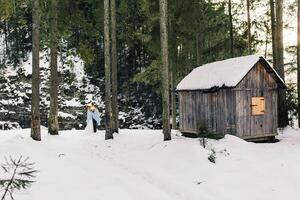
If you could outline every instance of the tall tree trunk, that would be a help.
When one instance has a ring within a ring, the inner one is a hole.
[[[247,8],[247,27],[248,43],[248,53],[250,56],[252,52],[251,51],[251,45],[252,47],[251,42],[252,42],[251,39],[251,26],[250,11],[250,0],[246,0]]]
[[[171,64],[171,73],[170,71],[171,77],[170,75],[171,79],[171,97],[172,113],[172,127],[173,129],[177,129],[176,114],[176,103],[175,86],[175,78],[176,80],[175,73],[176,75],[175,70],[175,64],[174,62],[170,62]]]
[[[6,64],[6,58],[8,54],[8,44],[7,40],[8,28],[8,23],[6,19],[4,22],[4,36],[5,46],[3,54],[3,64]]]
[[[276,48],[277,66],[275,66],[278,73],[281,77],[284,81],[285,80],[284,69],[284,58],[283,53],[284,55],[283,40],[283,0],[276,0]],[[288,125],[288,115],[286,105],[286,92],[285,90],[281,90],[279,91],[278,100],[278,126],[281,127]]]
[[[298,127],[300,127],[300,122],[299,118],[300,114],[300,0],[297,1],[298,5],[298,12],[297,16],[298,14],[297,21],[298,19],[297,24],[297,82],[298,98]]]
[[[270,0],[270,7],[271,23],[272,40],[272,48],[273,64],[274,68],[278,67],[277,66],[277,60],[276,51],[277,53],[276,46],[276,24],[275,13],[274,0]]]
[[[117,87],[118,83],[117,78],[117,55],[116,36],[116,9],[115,0],[110,0],[111,6],[110,4],[111,10],[111,61],[112,81],[112,120],[111,124],[112,128],[112,133],[118,133],[118,112],[117,93]]]
[[[234,57],[234,44],[233,39],[234,41],[233,34],[233,21],[232,17],[233,19],[232,14],[232,1],[230,0],[228,2],[229,19],[230,35],[230,56],[233,57]]]
[[[57,19],[57,11],[58,7],[57,0],[51,0],[51,35],[50,52],[51,50],[50,57],[50,68],[51,72],[50,79],[50,106],[49,121],[48,130],[51,135],[58,135],[59,128],[58,117],[58,76],[57,67],[58,45],[58,40]]]
[[[176,61],[177,51],[178,51],[176,47],[177,46],[176,42],[176,38],[175,36],[173,27],[171,17],[169,17],[169,35],[170,35],[169,39],[170,43],[169,42],[170,52],[169,61],[170,65],[169,70],[170,76],[171,94],[171,108],[172,114],[171,112],[172,118],[172,129],[177,129],[176,116],[177,114],[176,109],[176,105],[175,84],[176,76],[175,69]]]
[[[196,36],[196,50],[197,66],[199,66],[203,64],[203,55],[202,57],[203,51],[202,51],[204,47],[204,40],[203,33],[201,31],[197,33]]]
[[[162,55],[161,53],[162,59],[163,68],[162,71],[162,81],[163,89],[162,93],[163,107],[163,127],[164,141],[169,140],[171,140],[170,121],[170,108],[169,97],[170,99],[169,90],[169,71],[168,50],[168,46],[167,17],[167,10],[168,12],[167,0],[160,0],[160,35],[161,43]]]
[[[111,105],[111,68],[110,41],[110,14],[109,16],[110,8],[110,1],[108,0],[104,0],[104,50],[105,70],[105,126],[106,128],[105,139],[113,139],[113,135],[111,129],[111,114],[112,110]]]
[[[264,54],[265,59],[267,59],[268,53],[267,55],[268,51],[268,45],[269,39],[268,41],[269,33],[269,28],[268,23],[265,23],[266,32],[265,45],[265,54],[264,52],[265,56]]]
[[[39,52],[40,38],[39,34],[40,24],[40,15],[39,0],[33,0],[32,17],[32,50],[32,102],[31,131],[31,135],[32,139],[40,141],[41,140],[40,119],[40,93],[39,89],[40,83],[40,78],[39,57]]]
[[[169,57],[169,74],[170,80],[169,78],[171,90],[171,109],[172,123],[171,121],[172,127],[172,129],[177,129],[176,118],[176,106],[175,89],[175,70],[175,64],[173,56],[170,56]],[[172,36],[171,29],[171,25],[169,29],[170,31],[170,36]],[[173,52],[172,51],[171,48],[169,52]],[[173,53],[169,53],[171,54]],[[172,57],[172,59],[170,58]]]
[[[199,64],[200,62],[200,54],[199,39],[199,33],[196,33],[196,51],[197,65],[197,66],[201,65]]]

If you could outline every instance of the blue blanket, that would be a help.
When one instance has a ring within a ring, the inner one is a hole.
[[[89,123],[89,121],[93,119],[96,120],[97,124],[100,125],[100,114],[98,110],[98,109],[93,110],[95,111],[88,111],[87,114],[87,123]]]

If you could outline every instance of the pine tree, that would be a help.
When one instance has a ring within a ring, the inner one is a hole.
[[[270,7],[271,23],[272,40],[272,46],[273,62],[273,66],[276,67],[277,67],[277,59],[276,52],[277,54],[276,45],[276,26],[275,11],[274,0],[270,0]]]
[[[297,16],[297,82],[298,98],[298,120],[300,115],[300,0],[298,0],[297,3],[298,7]],[[300,121],[299,119],[298,121],[298,127],[300,127]]]
[[[232,17],[233,19],[232,14],[232,1],[230,0],[228,0],[228,6],[229,18],[230,38],[230,56],[233,57],[234,57],[234,46],[233,46],[234,44],[233,39],[234,41],[233,32],[233,21]]]
[[[31,133],[31,137],[35,140],[41,141],[40,117],[40,84],[40,77],[39,58],[40,36],[39,32],[40,28],[40,13],[39,0],[33,0],[32,17],[32,32],[33,30],[32,37],[32,100]]]
[[[268,22],[266,22],[264,23],[265,29],[265,51],[264,55],[265,59],[268,59],[268,51],[269,37],[270,31],[269,27]]]
[[[110,44],[110,14],[109,16],[110,10],[110,1],[108,0],[104,0],[104,47],[105,67],[105,125],[106,129],[105,138],[106,140],[111,139],[113,139],[113,136],[111,128],[111,115],[112,111],[111,104],[111,65]]]
[[[204,60],[203,55],[204,45],[205,37],[203,33],[203,29],[202,31],[200,27],[199,33],[198,31],[196,40],[197,48],[197,66],[201,66],[203,64]]]
[[[58,135],[59,128],[58,117],[58,81],[57,62],[58,42],[58,38],[57,33],[58,35],[57,24],[57,11],[58,9],[57,0],[51,0],[51,20],[50,24],[51,28],[51,32],[50,51],[51,52],[50,57],[50,69],[51,73],[50,78],[50,106],[49,121],[48,130],[51,135]]]
[[[116,5],[115,0],[110,0],[111,14],[111,69],[112,77],[111,75],[112,81],[112,119],[111,123],[112,129],[112,133],[118,133],[118,110],[117,95],[118,97],[117,91],[117,87],[118,83],[117,78],[117,71],[118,73],[117,66],[117,56],[116,37]]]
[[[283,53],[284,55],[283,42],[283,0],[276,0],[276,29],[276,43],[275,47],[276,47],[277,66],[275,66],[275,68],[282,79],[285,80],[284,67],[284,58]],[[285,90],[281,90],[279,91],[278,100],[278,126],[281,127],[288,125],[288,114],[286,108],[286,94]]]
[[[169,62],[172,63],[170,71],[171,90],[171,102],[172,110],[171,108],[172,112],[172,129],[177,129],[176,114],[176,104],[175,87],[176,87],[175,84],[175,78],[176,80],[175,73],[176,75],[175,70],[174,62]]]
[[[176,87],[175,82],[176,78],[175,67],[175,59],[177,51],[176,50],[176,40],[175,42],[173,27],[171,17],[169,17],[169,33],[170,48],[169,64],[170,62],[169,70],[170,76],[171,94],[171,108],[172,114],[171,112],[172,118],[172,129],[177,129],[176,116],[176,100],[175,89]]]
[[[251,26],[250,11],[250,0],[246,0],[247,8],[247,27],[248,43],[248,54],[251,55],[251,45],[252,47],[251,42],[252,42],[251,39]]]
[[[163,127],[164,141],[169,140],[171,140],[170,121],[170,115],[169,90],[169,71],[168,50],[168,37],[167,26],[168,22],[167,21],[167,15],[168,9],[167,4],[167,0],[160,0],[160,28],[161,48],[161,52],[163,66],[162,73],[162,77],[163,89],[162,93],[163,107]]]

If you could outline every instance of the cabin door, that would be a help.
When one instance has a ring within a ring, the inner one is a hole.
[[[251,97],[251,119],[250,127],[251,131],[251,135],[258,135],[256,134],[263,135],[264,133],[264,123],[265,107],[266,102],[265,101],[265,97],[261,96],[255,96]]]
[[[251,138],[260,135],[264,135],[266,131],[265,128],[266,124],[265,123],[265,115],[267,110],[266,109],[267,105],[266,96],[259,93],[255,91],[249,90],[239,90],[236,92],[237,98],[237,104],[236,108],[237,118],[237,134],[239,137],[246,138]]]

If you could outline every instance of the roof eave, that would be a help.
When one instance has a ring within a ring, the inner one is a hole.
[[[196,91],[211,92],[217,92],[218,90],[225,89],[231,89],[237,87],[235,86],[230,86],[222,85],[221,87],[217,86],[211,87],[212,88],[198,89],[176,89],[175,91],[179,92],[192,91]]]

